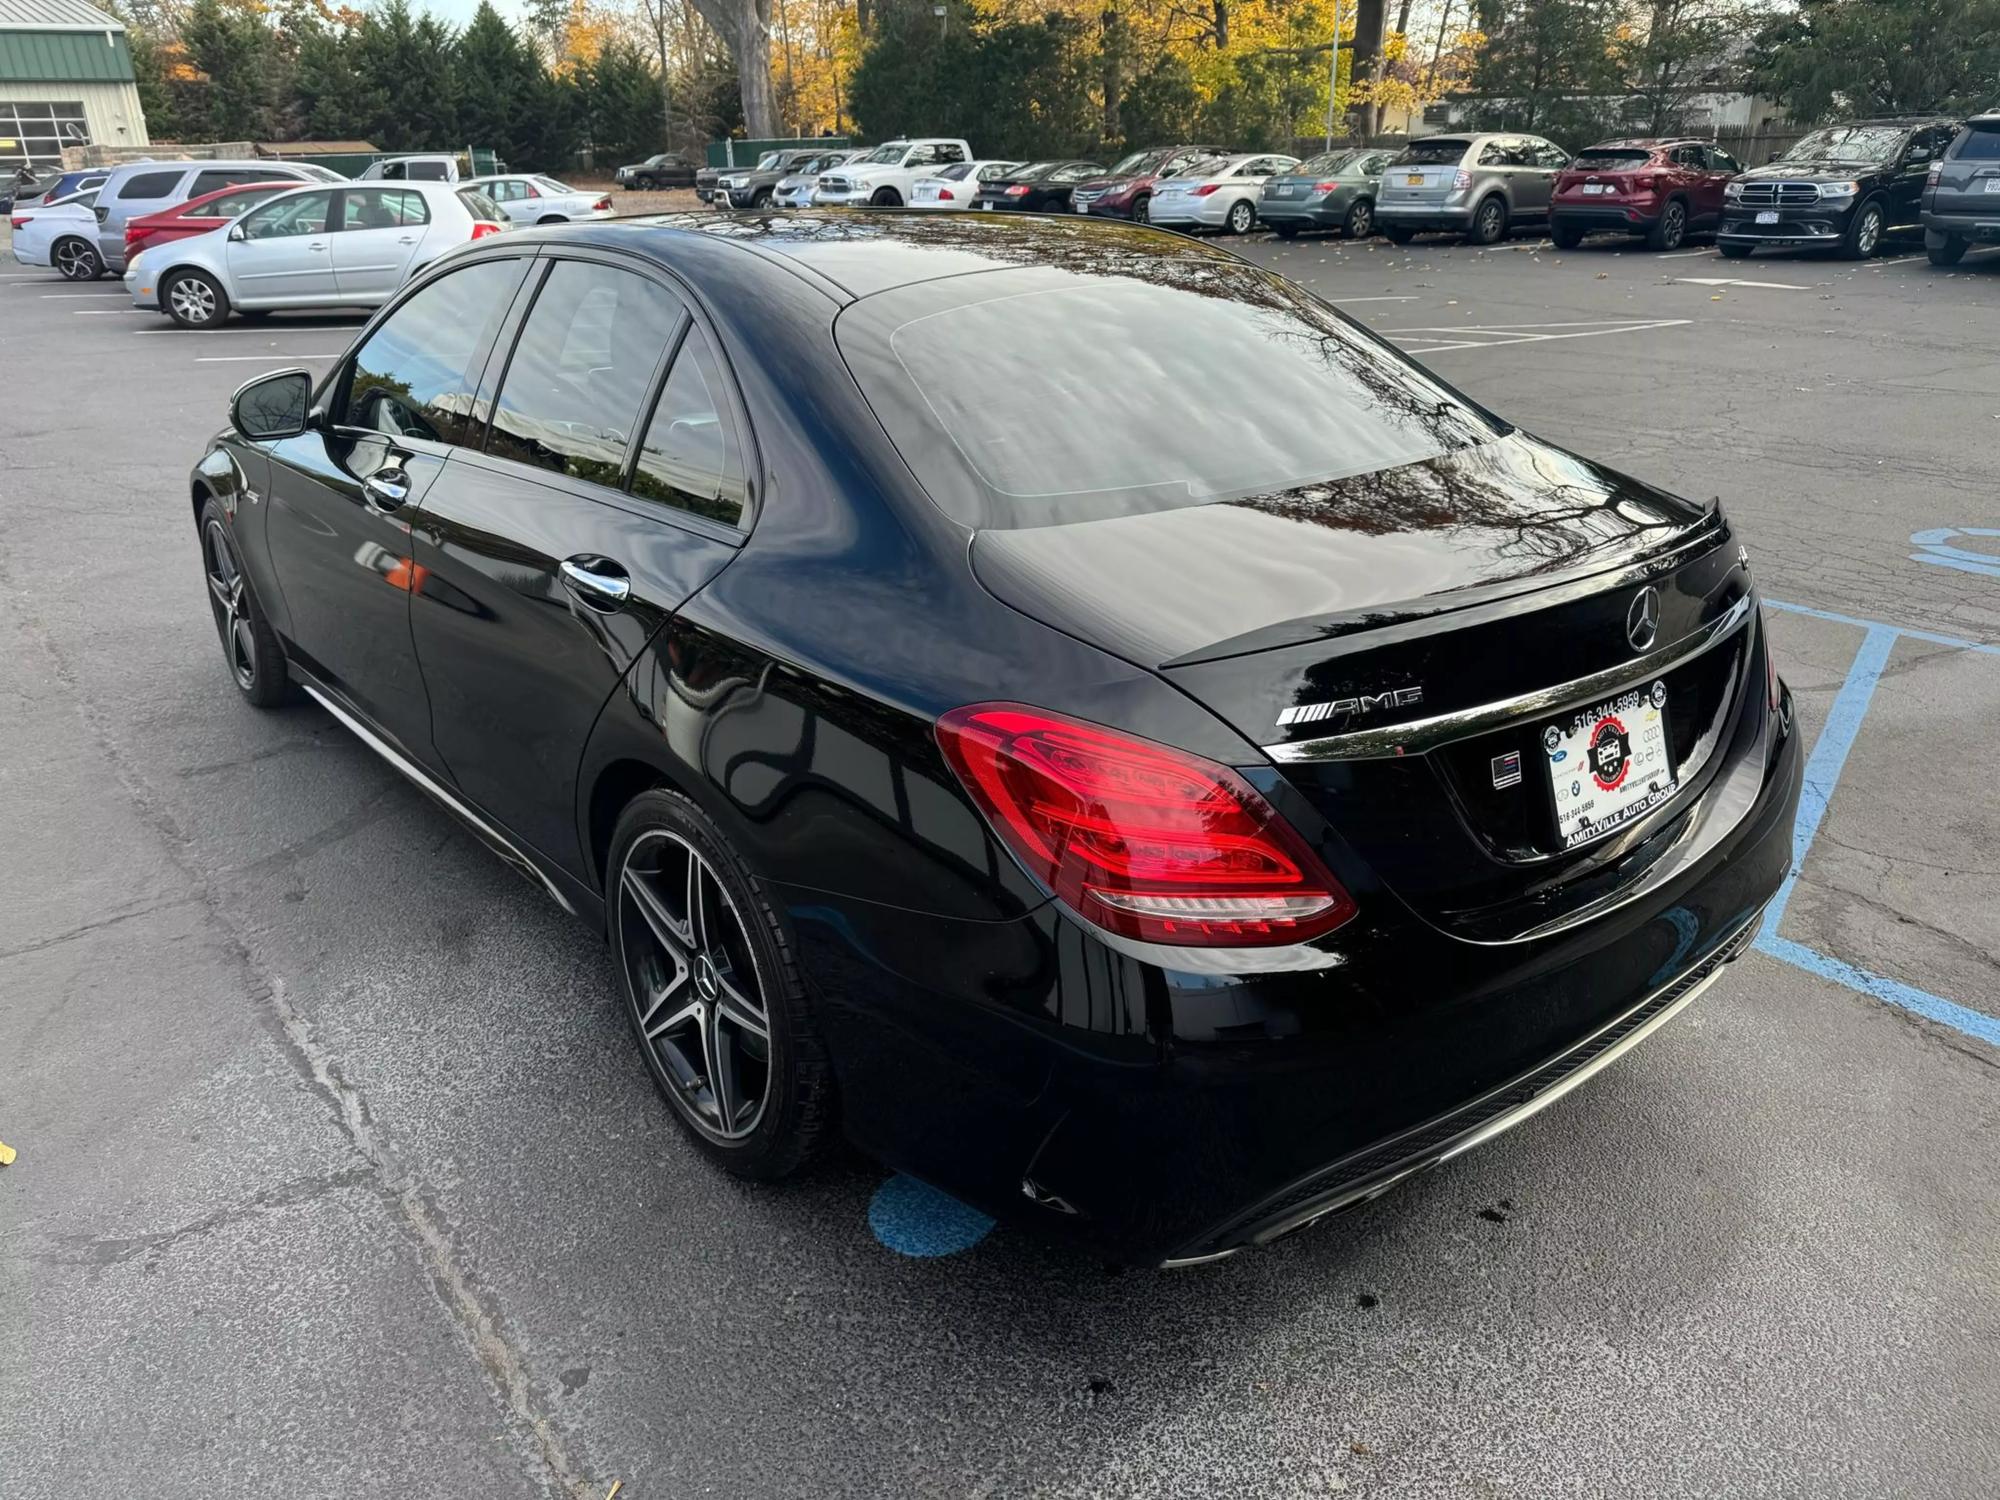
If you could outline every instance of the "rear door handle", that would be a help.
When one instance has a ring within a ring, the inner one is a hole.
[[[614,613],[626,603],[631,589],[629,575],[621,565],[602,556],[579,555],[563,560],[558,567],[559,575],[571,593],[590,608]]]
[[[416,237],[412,236],[404,236],[399,238],[398,243],[408,245],[416,243]]]

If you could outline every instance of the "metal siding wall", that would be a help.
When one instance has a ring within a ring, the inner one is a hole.
[[[151,144],[135,83],[28,82],[0,80],[0,101],[30,103],[82,103],[86,122],[94,143],[111,146],[145,146]]]
[[[123,33],[0,31],[0,87],[17,82],[131,82],[134,75],[129,49]]]

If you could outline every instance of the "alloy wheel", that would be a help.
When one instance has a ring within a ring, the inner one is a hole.
[[[1254,221],[1254,211],[1248,202],[1238,201],[1229,211],[1228,224],[1231,231],[1239,235],[1248,233]]]
[[[256,644],[248,614],[244,578],[221,523],[211,520],[204,529],[203,546],[205,571],[218,630],[232,672],[241,690],[250,692],[256,684]]]
[[[1872,205],[1863,210],[1863,217],[1856,232],[1856,249],[1861,257],[1866,258],[1873,255],[1880,241],[1882,221],[1880,211]]]
[[[214,290],[201,278],[189,275],[178,278],[168,292],[170,308],[191,325],[205,323],[214,319],[217,308]]]
[[[57,268],[65,278],[78,281],[92,279],[96,273],[94,252],[87,246],[77,240],[66,240],[57,246],[55,254]]]
[[[1669,250],[1677,249],[1683,241],[1685,230],[1685,211],[1678,202],[1670,202],[1664,210],[1661,237],[1664,249]]]
[[[707,862],[687,840],[660,828],[641,833],[625,856],[616,894],[621,953],[627,970],[628,993],[651,1064],[668,1085],[669,1095],[696,1130],[716,1142],[736,1142],[750,1135],[762,1120],[770,1090],[771,1025],[748,938],[734,903]]]
[[[1372,231],[1372,207],[1364,200],[1355,203],[1349,212],[1347,226],[1350,237],[1357,239],[1367,238]]]

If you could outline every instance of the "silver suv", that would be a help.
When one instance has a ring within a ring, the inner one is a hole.
[[[1423,229],[1461,233],[1470,244],[1498,243],[1515,226],[1547,223],[1556,178],[1571,154],[1544,138],[1516,133],[1441,134],[1416,140],[1392,160],[1381,178],[1374,214],[1379,231],[1396,243],[1406,243]]]
[[[126,264],[125,229],[130,219],[164,210],[224,188],[260,182],[299,184],[321,181],[340,183],[346,179],[316,164],[269,161],[151,161],[123,164],[112,169],[99,191],[94,210],[98,222],[97,245],[104,269],[121,274]]]

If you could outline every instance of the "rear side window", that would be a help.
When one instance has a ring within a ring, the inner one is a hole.
[[[836,336],[879,419],[934,498],[952,517],[973,528],[1041,526],[1168,510],[1207,502],[1269,498],[1350,476],[1405,466],[1493,436],[1492,424],[1414,365],[1385,350],[1302,290],[1259,271],[1204,256],[1144,262],[1142,274],[1090,275],[1049,267],[1013,269],[883,291],[849,307],[836,322]],[[1397,503],[1426,504],[1420,480]],[[1326,523],[1366,526],[1361,515]]]
[[[428,224],[430,220],[429,209],[421,193],[411,190],[382,190],[350,189],[346,192],[341,226],[342,230],[384,229]]]
[[[691,325],[675,360],[640,449],[632,486],[634,494],[730,525],[740,525],[746,497],[745,466],[717,360],[699,325]]]
[[[470,366],[504,319],[523,271],[519,259],[484,261],[444,275],[407,299],[371,334],[353,359],[342,420],[344,425],[467,447],[478,446],[480,415],[475,388],[480,372]]]
[[[1459,163],[1471,144],[1466,138],[1444,137],[1431,137],[1411,144],[1395,158],[1395,165],[1450,165]]]
[[[683,312],[677,298],[655,283],[629,272],[582,261],[559,261],[551,268],[518,338],[497,399],[488,451],[491,455],[612,487],[622,483],[626,454],[655,371]]]
[[[408,164],[407,180],[443,181],[448,179],[448,170],[445,163],[433,161],[419,161]]]
[[[122,201],[151,201],[171,196],[184,174],[179,170],[174,171],[139,173],[128,177],[119,185],[116,197]],[[217,183],[217,187],[231,185],[228,183]]]
[[[455,194],[474,219],[504,224],[506,220],[505,214],[495,202],[483,192],[475,189],[461,189]]]
[[[1963,130],[1950,154],[1954,160],[1966,160],[1985,161],[2000,160],[2000,122],[1968,126]]]

